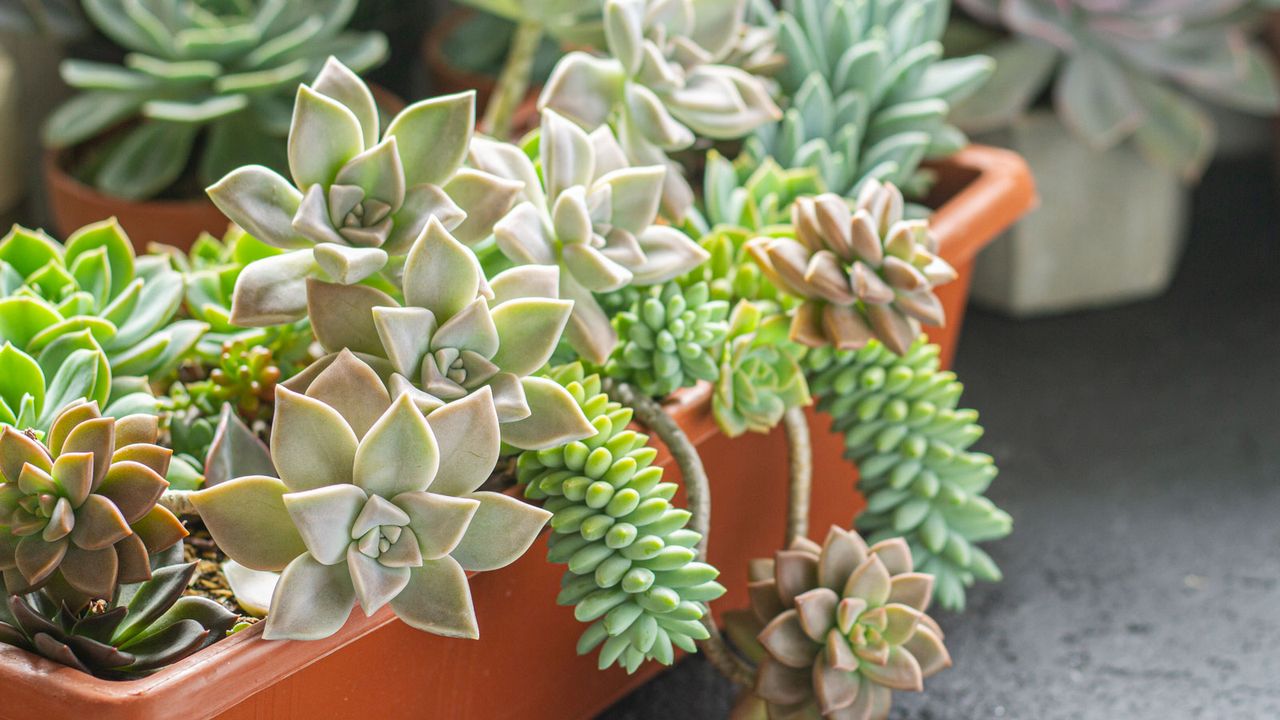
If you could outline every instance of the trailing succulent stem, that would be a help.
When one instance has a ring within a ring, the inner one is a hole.
[[[673,281],[664,285],[651,287],[640,293],[628,309],[615,316],[613,322],[622,340],[605,368],[606,375],[632,383],[641,391],[652,397],[663,397],[681,388],[692,386],[700,380],[711,382],[719,377],[718,357],[728,331],[729,303],[711,299],[710,286],[700,281],[683,288]]]
[[[705,529],[710,511],[705,479],[692,446],[677,439],[659,416],[648,416],[655,430],[673,439],[667,444],[685,472],[691,512],[671,506],[678,485],[663,481],[663,468],[653,465],[658,450],[648,445],[648,437],[628,428],[634,411],[609,398],[598,375],[587,375],[579,363],[555,368],[549,376],[568,390],[597,431],[594,436],[547,450],[523,452],[517,459],[517,477],[528,498],[544,500],[544,508],[552,512],[549,561],[568,564],[558,603],[575,606],[575,617],[591,624],[577,645],[581,654],[600,647],[599,666],[603,669],[617,663],[633,673],[646,659],[672,664],[675,648],[695,653],[695,641],[708,638],[709,603],[726,592],[715,580],[720,571],[701,560]],[[647,408],[646,399],[625,386],[618,386],[619,398]]]
[[[956,408],[963,389],[953,373],[939,370],[939,348],[920,339],[900,358],[876,340],[860,350],[849,352],[820,349],[808,353],[810,386],[818,401],[818,408],[833,416],[833,430],[845,434],[846,456],[860,468],[859,488],[867,498],[867,509],[855,522],[872,543],[903,535],[909,543],[919,571],[936,577],[934,597],[945,608],[959,610],[965,606],[965,589],[976,580],[997,581],[1002,577],[994,561],[976,543],[1003,538],[1011,532],[1012,518],[982,495],[998,472],[991,456],[968,449],[982,434],[976,411]]]

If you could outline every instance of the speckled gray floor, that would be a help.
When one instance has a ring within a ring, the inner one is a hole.
[[[974,311],[969,316],[956,368],[967,385],[966,404],[981,410],[988,433],[981,446],[996,456],[1003,471],[989,494],[1015,517],[1015,535],[989,548],[1007,575],[1004,584],[975,588],[964,616],[940,615],[956,665],[930,681],[923,695],[900,695],[893,718],[928,720],[1012,718],[1031,720],[1268,720],[1280,718],[1280,367],[1280,197],[1270,167],[1261,161],[1214,167],[1196,197],[1191,240],[1173,289],[1162,299],[1115,309],[1022,323]],[[723,718],[730,706],[732,689],[698,658],[694,657],[601,715],[602,720]]]

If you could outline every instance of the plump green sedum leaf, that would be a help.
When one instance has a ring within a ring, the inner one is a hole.
[[[950,156],[968,141],[947,119],[951,104],[969,95],[990,76],[995,63],[982,56],[942,59],[941,35],[946,24],[949,3],[945,0],[784,0],[782,12],[775,12],[767,3],[760,3],[766,22],[778,28],[778,48],[788,61],[777,77],[787,104],[782,121],[762,127],[746,146],[745,158],[757,163],[770,156],[786,167],[814,167],[820,171],[829,191],[853,198],[868,178],[895,183],[914,197],[922,195],[933,178],[918,166],[922,159]]]
[[[16,226],[0,240],[0,341],[9,343],[31,356],[65,358],[73,349],[102,349],[115,376],[150,376],[158,379],[170,373],[199,340],[209,326],[196,320],[174,320],[183,300],[184,278],[161,256],[135,257],[130,241],[115,219],[81,227],[62,245],[40,231]],[[56,360],[45,361],[46,370],[57,370]],[[110,384],[109,376],[100,372],[98,381]],[[105,406],[103,396],[92,396]]]
[[[196,573],[196,563],[183,563],[180,543],[152,559],[149,577],[139,582],[123,586],[100,606],[69,608],[45,591],[9,597],[0,610],[0,643],[11,644],[61,664],[107,679],[135,679],[178,661],[226,636],[238,617],[211,599],[183,594]]]
[[[565,336],[580,356],[592,363],[603,364],[619,341],[595,295],[631,286],[660,284],[692,269],[707,256],[684,232],[656,222],[664,175],[661,166],[633,167],[609,127],[600,127],[589,134],[554,111],[544,111],[536,145],[538,164],[518,148],[479,137],[471,143],[470,164],[479,169],[524,185],[520,203],[493,226],[497,246],[508,262],[520,266],[558,266],[559,297],[574,301],[574,305]]]
[[[516,560],[531,544],[551,514],[503,495],[478,490],[496,464],[500,446],[500,422],[488,387],[423,414],[410,392],[391,398],[374,369],[345,349],[311,379],[304,394],[281,387],[278,394],[270,454],[280,478],[261,476],[238,477],[196,493],[192,499],[215,540],[231,559],[252,570],[282,572],[268,611],[264,636],[269,639],[319,639],[338,631],[357,602],[368,616],[389,604],[400,618],[416,628],[447,636],[478,637],[478,631],[465,571],[496,569]]]
[[[983,435],[975,411],[957,408],[963,388],[951,372],[939,371],[938,347],[920,340],[901,358],[875,340],[856,353],[823,349],[811,351],[806,358],[811,387],[819,408],[833,417],[833,430],[845,434],[846,456],[859,467],[859,489],[867,498],[868,508],[856,521],[872,542],[902,536],[907,539],[919,570],[936,578],[934,597],[945,609],[960,610],[965,604],[965,589],[976,580],[997,581],[1002,577],[994,561],[977,544],[1008,536],[1013,520],[983,495],[998,472],[990,456],[969,449]]]
[[[723,432],[731,438],[749,431],[766,433],[778,425],[787,410],[808,405],[812,402],[800,360],[804,356],[805,348],[788,340],[788,319],[774,304],[741,300],[733,309],[724,346],[719,359],[719,373],[712,400],[713,416]]]
[[[331,57],[312,84],[299,86],[289,133],[288,164],[291,180],[262,165],[249,165],[232,171],[207,190],[214,203],[231,219],[263,243],[288,252],[250,262],[235,281],[230,318],[235,325],[259,327],[300,319],[307,310],[307,278],[342,284],[391,285],[395,268],[432,219],[446,229],[457,228],[469,215],[474,231],[487,236],[493,220],[510,207],[520,186],[473,170],[458,172],[474,127],[474,92],[422,100],[406,108],[382,129],[370,89],[350,69]],[[458,194],[465,208],[450,198],[448,184],[460,182]]]
[[[328,56],[335,56],[359,73],[381,64],[387,53],[387,40],[381,33],[344,30],[357,6],[356,0],[249,0],[233,3],[192,0],[160,4],[117,0],[85,0],[86,16],[100,31],[127,51],[123,65],[76,59],[63,62],[62,75],[67,84],[81,92],[52,113],[44,128],[44,142],[53,148],[65,148],[94,140],[129,121],[121,140],[108,144],[100,160],[88,168],[93,184],[105,192],[130,199],[146,199],[175,187],[197,151],[194,166],[203,185],[242,165],[259,164],[283,170],[286,165],[284,138],[288,130],[288,105],[298,82],[318,72]]]
[[[1213,154],[1215,127],[1199,100],[1255,114],[1274,115],[1280,108],[1280,79],[1262,44],[1252,40],[1250,26],[1264,11],[1264,4],[1236,1],[1209,4],[1188,0],[1163,3],[1157,11],[1135,2],[1064,6],[1045,0],[1028,0],[1002,4],[984,0],[960,0],[960,5],[979,20],[1001,31],[987,33],[997,65],[992,81],[957,107],[956,121],[976,131],[1005,125],[1022,115],[1051,88],[1057,114],[1073,133],[1094,150],[1105,150],[1131,139],[1151,163],[1190,180],[1198,176]],[[977,34],[983,31],[964,22],[956,30]]]
[[[9,426],[0,428],[0,567],[8,594],[25,595],[42,589],[55,604],[64,603],[75,612],[93,598],[113,599],[119,584],[145,581],[152,576],[148,555],[171,547],[187,534],[181,523],[166,509],[156,504],[164,490],[171,451],[157,445],[158,425],[154,415],[132,415],[118,419],[102,416],[96,402],[80,400],[67,406],[55,418],[42,441]]]
[[[591,420],[597,434],[559,447],[519,455],[516,474],[528,498],[543,500],[543,506],[552,513],[548,560],[568,565],[557,602],[575,606],[575,617],[589,625],[578,644],[580,654],[598,649],[601,669],[617,664],[633,672],[647,659],[671,665],[676,648],[695,653],[695,641],[708,637],[701,620],[709,611],[707,603],[723,595],[716,568],[696,561],[694,548],[702,536],[686,527],[691,514],[670,504],[678,486],[662,481],[663,469],[652,464],[658,452],[648,444],[648,437],[627,428],[633,412],[603,395],[599,375],[587,376],[579,363],[553,369],[551,379],[564,386]]]
[[[605,374],[632,384],[642,392],[655,397],[664,397],[682,387],[690,387],[699,381],[714,382],[720,377],[718,358],[727,333],[729,304],[723,300],[713,300],[707,283],[697,283],[684,287],[674,281],[642,291],[631,307],[612,318],[614,325],[622,341],[604,369]]]
[[[957,278],[957,272],[937,254],[937,242],[926,220],[904,220],[904,198],[896,187],[873,180],[864,183],[854,206],[836,193],[798,198],[792,206],[792,228],[786,233],[751,240],[745,247],[774,285],[803,301],[794,311],[789,338],[810,347],[833,346],[841,350],[859,349],[875,338],[896,353],[904,354],[919,335],[921,322],[940,327],[945,322],[944,308],[934,289]]]
[[[725,63],[740,45],[746,1],[700,2],[693,0],[607,0],[604,10],[604,26],[609,56],[600,58],[583,52],[571,52],[558,63],[539,100],[539,109],[551,109],[590,129],[611,123],[628,157],[634,164],[666,166],[663,193],[664,212],[679,222],[692,205],[693,194],[679,167],[670,161],[666,154],[690,147],[698,136],[723,140],[739,138],[781,116],[761,77]]]
[[[922,691],[923,680],[952,665],[938,625],[927,613],[934,578],[914,568],[912,552],[901,538],[880,541],[869,547],[857,533],[832,526],[823,545],[799,537],[773,558],[754,560],[749,567],[751,610],[734,612],[728,621],[731,635],[744,653],[758,659],[755,701],[766,706],[761,716],[775,717],[789,712],[802,717],[888,718],[894,691]]]

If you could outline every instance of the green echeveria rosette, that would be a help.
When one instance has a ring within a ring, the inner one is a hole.
[[[210,0],[159,3],[124,0],[84,0],[87,19],[126,52],[122,64],[73,59],[62,62],[61,73],[66,84],[81,92],[53,112],[44,127],[44,143],[53,148],[70,148],[102,137],[124,125],[118,137],[103,143],[97,159],[81,168],[86,180],[103,192],[130,199],[147,199],[179,186],[186,168],[194,166],[197,182],[205,186],[237,167],[253,163],[285,168],[284,139],[288,131],[290,106],[297,84],[318,71],[329,56],[336,56],[360,73],[378,65],[387,56],[387,40],[381,33],[344,31],[357,6],[357,0],[312,0],[221,2]]]
[[[786,167],[813,167],[819,170],[829,191],[855,198],[867,178],[900,185],[911,197],[922,197],[934,176],[919,166],[923,159],[947,157],[967,145],[967,137],[947,120],[951,104],[971,95],[991,74],[995,63],[984,55],[943,59],[942,35],[950,6],[946,0],[783,0],[783,12],[776,12],[761,2],[765,22],[777,28],[778,48],[788,61],[776,77],[788,103],[781,121],[762,126],[744,147],[744,160],[757,164],[770,156]]]
[[[144,581],[150,577],[150,555],[170,547],[187,535],[181,523],[165,508],[156,504],[168,484],[164,479],[172,451],[157,445],[158,423],[153,415],[134,415],[117,419],[102,416],[96,403],[81,401],[69,405],[56,417],[42,442],[11,427],[0,428],[0,566],[8,594],[26,594],[42,589],[54,600],[77,610],[93,598],[111,600],[118,584]]]
[[[829,349],[811,350],[806,359],[811,389],[818,400],[818,408],[833,417],[833,430],[845,434],[846,457],[859,467],[859,489],[867,499],[867,509],[857,518],[857,527],[868,533],[871,541],[900,536],[907,538],[919,569],[936,577],[935,598],[942,607],[958,611],[965,606],[965,588],[980,580],[993,582],[1002,579],[997,565],[977,544],[1006,537],[1012,530],[1012,518],[983,495],[998,472],[991,456],[969,449],[983,435],[974,410],[956,408],[963,389],[953,373],[939,370],[938,347],[920,340],[901,358],[874,340],[858,352],[836,352]]]
[[[568,565],[557,602],[575,606],[575,618],[590,624],[577,645],[581,655],[600,647],[599,668],[617,664],[633,672],[647,659],[671,665],[676,648],[695,653],[696,641],[709,637],[701,621],[709,610],[706,604],[724,594],[725,588],[715,581],[719,570],[695,559],[700,534],[686,527],[692,514],[670,504],[678,485],[663,481],[663,469],[652,464],[658,453],[645,436],[627,428],[633,411],[607,398],[598,375],[587,375],[579,363],[554,369],[550,376],[566,387],[596,429],[594,436],[549,450],[521,453],[517,463],[517,477],[529,500],[543,500],[543,507],[552,513],[548,560]]]
[[[43,233],[16,226],[0,240],[0,339],[36,359],[57,346],[55,353],[63,358],[74,349],[101,348],[117,381],[127,376],[161,379],[173,371],[209,327],[196,320],[174,320],[183,302],[184,278],[161,256],[135,257],[131,242],[117,222],[113,219],[86,226],[71,234],[64,246]]]
[[[280,572],[263,632],[266,639],[317,639],[330,636],[344,625],[357,603],[369,617],[386,605],[410,626],[444,636],[476,638],[479,633],[466,573],[503,568],[525,553],[551,514],[504,494],[478,490],[494,470],[501,446],[497,413],[487,388],[423,415],[408,393],[392,398],[373,369],[346,350],[313,379],[303,394],[279,388],[271,441],[271,458],[279,477],[252,475],[233,478],[193,494],[192,501],[218,545],[230,559],[251,570]]]
[[[75,611],[41,593],[11,596],[0,607],[0,643],[13,645],[61,664],[107,679],[136,679],[178,661],[225,637],[239,617],[212,600],[183,594],[196,573],[196,563],[181,564],[181,545],[175,545],[155,567],[149,580],[121,587],[113,600]]]
[[[747,432],[766,433],[778,425],[787,410],[807,406],[812,402],[800,360],[806,352],[806,348],[788,340],[788,318],[773,305],[742,300],[735,306],[729,321],[727,337],[721,354],[719,374],[712,399],[713,416],[723,432],[731,438]]]
[[[712,300],[707,283],[696,283],[687,287],[672,282],[661,286],[648,288],[631,307],[615,316],[613,322],[622,341],[604,369],[606,375],[632,384],[641,391],[653,397],[664,397],[680,388],[693,386],[698,381],[714,382],[719,376],[718,356],[727,334],[728,303],[722,300]]]
[[[821,547],[807,538],[798,538],[773,558],[752,561],[749,567],[751,610],[730,613],[725,624],[739,649],[758,663],[753,696],[737,708],[733,717],[743,720],[786,717],[825,718],[829,720],[885,720],[889,717],[893,691],[922,691],[924,680],[951,665],[941,629],[926,612],[931,601],[933,577],[914,570],[911,550],[901,538],[886,540],[868,546],[857,533],[832,526]]]

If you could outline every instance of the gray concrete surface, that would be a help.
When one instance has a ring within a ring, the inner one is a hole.
[[[988,433],[980,446],[997,457],[1002,471],[989,495],[1015,517],[1015,535],[989,547],[1007,576],[1002,584],[975,588],[964,615],[939,614],[956,666],[929,681],[922,695],[899,694],[894,720],[1070,720],[1268,720],[1280,718],[1280,345],[1280,196],[1271,165],[1261,160],[1212,168],[1199,191],[1186,255],[1172,290],[1162,299],[1114,309],[1022,323],[974,311],[967,322],[956,368],[967,385],[966,404],[981,410]],[[733,689],[699,658],[691,659],[616,705],[601,720],[723,718],[730,706]]]

